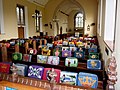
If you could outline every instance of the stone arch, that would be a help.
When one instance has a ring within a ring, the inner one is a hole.
[[[69,3],[74,6],[76,7],[78,12],[82,12],[84,16],[84,24],[83,24],[85,27],[85,18],[86,18],[84,9],[80,3],[75,0],[62,0],[61,2],[56,8],[53,14],[53,18],[54,20],[58,18],[56,17],[59,15],[57,15],[60,9],[64,9],[60,6],[63,6],[68,3]],[[55,32],[55,28],[56,30],[57,28],[57,34],[59,34],[59,29],[58,31],[59,27],[59,26],[58,22],[55,24],[54,25],[56,28],[55,27],[54,30]],[[66,14],[65,12],[66,16],[68,14],[73,10],[72,7],[70,7],[71,11],[69,13],[68,10]],[[67,6],[67,8],[68,8],[68,7]],[[64,13],[64,12],[63,11],[63,13]],[[55,25],[56,25],[57,26],[55,26]],[[83,27],[83,29],[84,29],[84,28]]]

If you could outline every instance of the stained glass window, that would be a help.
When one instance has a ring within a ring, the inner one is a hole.
[[[78,13],[75,18],[75,27],[78,28],[82,28],[83,26],[83,14],[82,13]]]

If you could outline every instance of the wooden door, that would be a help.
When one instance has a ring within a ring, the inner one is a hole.
[[[24,38],[24,27],[18,27],[18,38]]]

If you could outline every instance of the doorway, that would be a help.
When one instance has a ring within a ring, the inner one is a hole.
[[[18,38],[24,38],[24,27],[18,27]]]

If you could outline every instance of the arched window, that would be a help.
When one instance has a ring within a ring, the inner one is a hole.
[[[79,28],[77,29],[83,28],[83,13],[77,13],[75,16],[75,28]]]
[[[17,5],[16,10],[17,14],[17,18],[18,22],[17,20],[18,24],[19,25],[25,25],[25,15],[24,6],[20,5]]]

